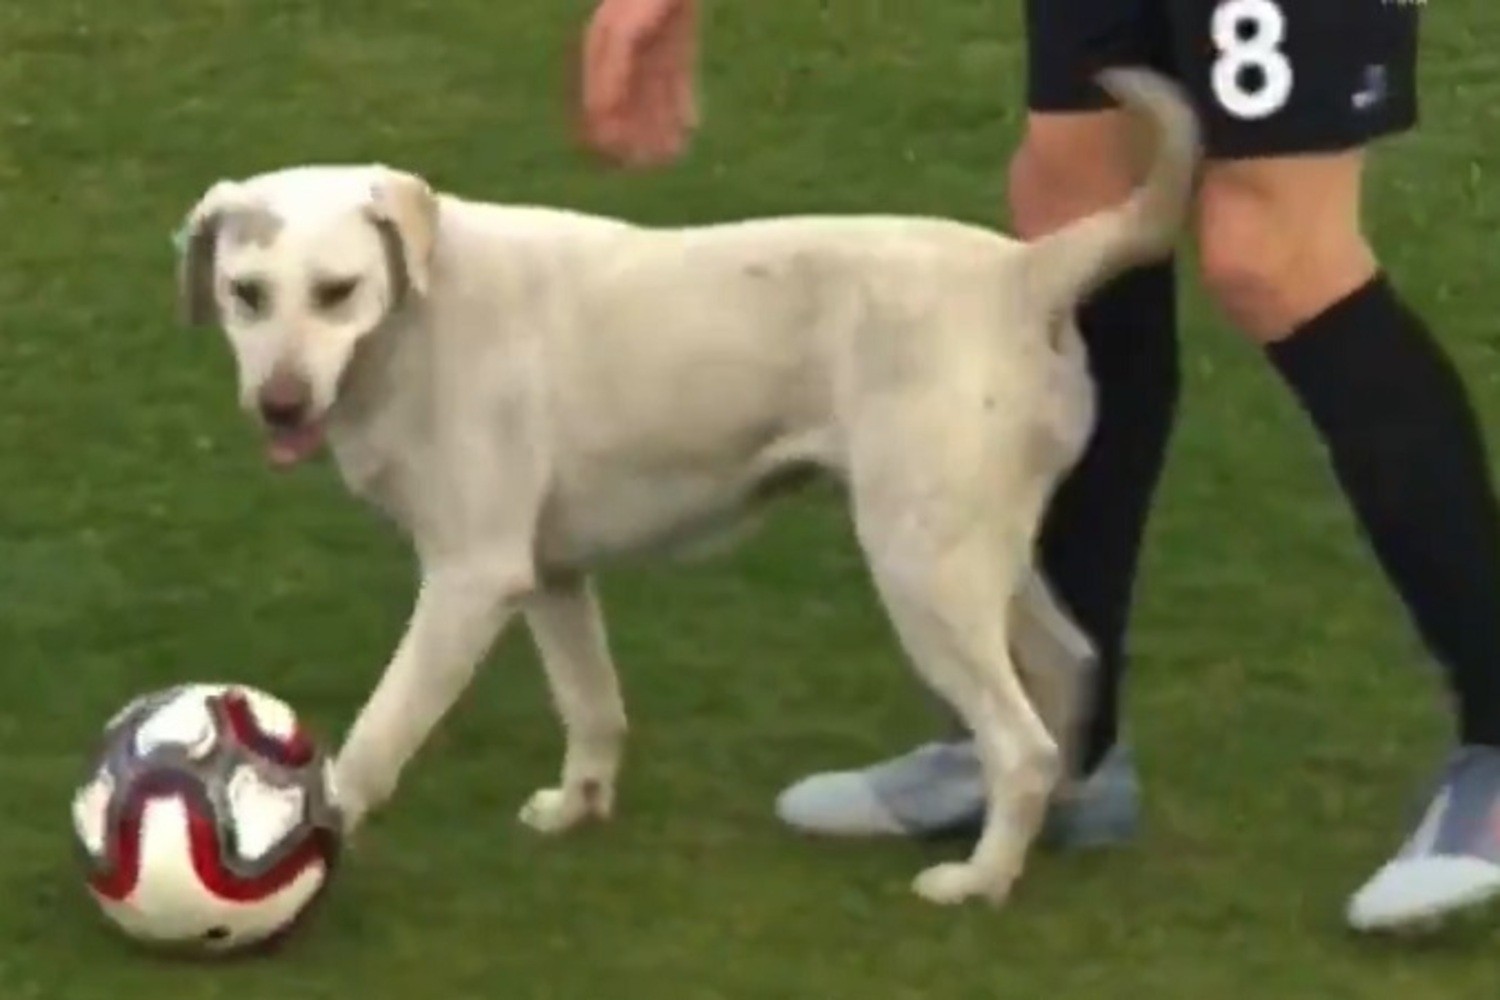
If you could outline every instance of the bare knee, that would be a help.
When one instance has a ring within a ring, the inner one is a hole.
[[[1012,228],[1021,239],[1033,239],[1126,198],[1136,182],[1136,173],[1131,164],[1131,133],[1124,113],[1116,111],[1074,113],[1034,113],[1029,116],[1022,144],[1009,162],[1008,196]]]
[[[1360,162],[1357,153],[1212,165],[1206,172],[1199,197],[1198,244],[1204,286],[1227,317],[1250,337],[1262,343],[1279,339],[1369,279],[1376,265],[1361,228],[1359,212]]]

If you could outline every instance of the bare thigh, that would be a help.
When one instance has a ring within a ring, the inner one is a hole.
[[[1035,239],[1083,217],[1124,200],[1140,180],[1146,150],[1137,150],[1138,131],[1132,128],[1127,114],[1118,110],[1068,112],[1029,112],[1022,142],[1012,158],[1009,169],[1008,196],[1012,229],[1022,239]]]

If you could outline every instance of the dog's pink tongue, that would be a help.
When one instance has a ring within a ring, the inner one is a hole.
[[[323,435],[321,427],[315,424],[307,424],[291,430],[274,432],[267,442],[267,457],[271,464],[279,468],[284,468],[296,465],[314,456],[321,448],[323,441]]]

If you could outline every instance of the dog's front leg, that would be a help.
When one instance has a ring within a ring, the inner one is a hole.
[[[525,602],[523,610],[534,638],[565,734],[566,744],[560,786],[537,791],[520,812],[522,822],[543,833],[560,833],[590,818],[605,819],[612,813],[616,778],[628,726],[617,674],[609,652],[602,615],[592,585],[585,576],[549,580]]]
[[[355,828],[369,811],[389,800],[406,765],[468,686],[478,665],[532,584],[525,574],[503,574],[490,567],[468,565],[433,569],[424,576],[409,625],[382,677],[358,715],[332,768],[332,794],[348,830]]]

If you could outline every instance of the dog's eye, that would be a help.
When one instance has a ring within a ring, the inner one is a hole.
[[[230,295],[248,312],[254,314],[260,313],[264,308],[267,296],[264,284],[258,281],[244,280],[231,281],[229,287]]]
[[[323,281],[317,283],[313,290],[313,295],[316,305],[321,309],[329,309],[337,307],[347,301],[356,289],[358,282],[355,278]]]

